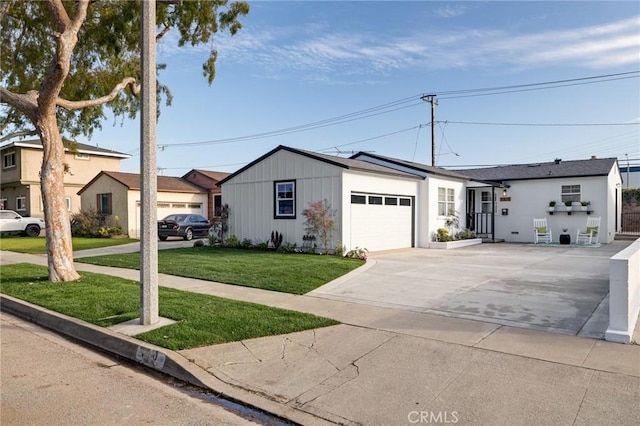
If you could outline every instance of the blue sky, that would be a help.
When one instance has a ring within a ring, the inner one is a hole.
[[[323,1],[317,2],[251,1],[251,13],[243,20],[244,28],[234,37],[219,35],[213,44],[219,51],[216,80],[210,87],[201,75],[201,65],[210,46],[178,49],[171,35],[158,46],[158,60],[169,64],[159,79],[169,86],[175,98],[172,107],[163,107],[158,126],[158,166],[162,175],[180,176],[193,168],[232,172],[280,144],[325,153],[361,150],[431,164],[430,104],[420,100],[421,94],[437,94],[436,123],[437,164],[444,166],[481,165],[581,159],[591,156],[629,158],[640,164],[640,73],[576,82],[538,90],[476,96],[451,94],[460,90],[512,86],[640,71],[640,2],[626,2],[397,2]],[[139,122],[111,120],[88,142],[133,155],[122,163],[122,171],[139,172]],[[229,139],[282,130],[347,115],[343,123],[264,138]],[[627,123],[613,126],[531,126],[458,124],[462,122],[520,124]],[[349,115],[371,109],[369,114]]]

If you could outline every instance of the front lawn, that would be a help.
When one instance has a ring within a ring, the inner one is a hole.
[[[300,254],[284,254],[273,252],[210,247],[195,247],[189,248],[158,250],[158,269],[160,273],[277,291],[295,294],[304,294],[341,276],[362,265],[365,261],[335,256]],[[133,269],[140,269],[140,256],[137,252],[129,254],[117,254],[77,259],[75,261],[100,265]]]
[[[42,254],[46,253],[46,239],[43,237],[9,237],[3,236],[0,240],[0,250],[32,254]],[[74,251],[106,247],[137,242],[140,240],[129,238],[95,238],[73,237],[72,240],[73,249]]]
[[[303,313],[217,297],[159,287],[159,316],[170,318],[180,322],[135,336],[139,339],[168,349],[177,350],[266,336],[283,334],[337,324],[334,320]],[[82,272],[79,280],[66,283],[53,283],[48,280],[47,268],[30,264],[3,265],[0,272],[1,292],[51,310],[101,326],[106,327],[139,317],[139,302],[140,290],[138,282],[106,275]]]

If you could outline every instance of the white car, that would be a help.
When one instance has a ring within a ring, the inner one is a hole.
[[[41,230],[45,228],[45,224],[44,220],[39,218],[25,217],[11,210],[0,210],[0,233],[11,233],[20,234],[24,236],[35,237],[39,236]]]

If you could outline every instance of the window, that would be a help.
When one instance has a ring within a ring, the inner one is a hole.
[[[398,198],[394,197],[385,197],[384,201],[385,205],[398,205]]]
[[[25,211],[27,210],[26,205],[26,197],[22,196],[20,197],[16,197],[16,210],[19,211]]]
[[[16,166],[15,156],[15,152],[9,152],[11,153],[4,154],[3,157],[3,168],[11,168]]]
[[[172,208],[177,208],[181,209],[186,208],[186,204],[184,203],[172,203]]]
[[[491,203],[491,195],[489,191],[482,191],[481,194],[481,212],[484,213],[489,213],[493,211]]]
[[[382,200],[384,199],[380,196],[369,196],[368,199],[370,205],[381,205],[383,204]]]
[[[455,202],[454,189],[450,188],[438,188],[438,215],[443,216],[450,216],[455,214]]]
[[[170,203],[162,202],[158,202],[157,204],[157,208],[169,208],[171,207]],[[138,205],[139,207],[139,204]]]
[[[5,198],[1,199],[0,200],[0,210],[6,210],[8,206],[7,203],[7,199]]]
[[[366,196],[364,195],[360,195],[352,194],[351,197],[351,203],[354,204],[366,204]]]
[[[295,181],[278,181],[274,183],[275,200],[274,198],[275,208],[275,218],[295,218],[296,214],[295,209]]]
[[[112,214],[112,193],[103,193],[101,194],[97,194],[97,212],[108,215]]]
[[[399,202],[400,206],[411,206],[411,199],[409,198],[400,198]]]
[[[76,153],[75,155],[75,159],[80,160],[89,160],[90,158],[89,154],[85,153]]]
[[[567,201],[576,202],[581,202],[581,185],[561,185],[561,200],[563,203]]]
[[[72,206],[71,202],[71,198],[70,197],[66,197],[65,199],[67,208],[67,211],[71,211]]]
[[[221,216],[222,202],[222,196],[220,195],[214,195],[214,216]]]

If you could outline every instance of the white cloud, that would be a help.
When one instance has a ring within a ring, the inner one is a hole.
[[[425,69],[446,69],[475,67],[534,68],[567,65],[598,69],[607,66],[639,65],[640,44],[640,16],[602,25],[584,27],[558,31],[546,31],[530,34],[518,34],[503,30],[486,30],[470,29],[459,31],[426,30],[391,36],[387,33],[337,32],[329,33],[326,25],[310,26],[296,29],[292,27],[262,31],[243,29],[235,37],[223,36],[217,38],[215,45],[224,61],[260,66],[274,78],[284,78],[292,72],[304,73],[304,78],[323,81],[330,77],[334,79],[344,76],[368,76],[372,81],[393,71],[413,67],[421,67]],[[163,43],[162,54],[171,55],[178,53],[176,39],[167,38]],[[200,47],[200,51],[208,51],[210,47]]]
[[[448,4],[435,10],[436,16],[443,18],[451,18],[459,16],[465,13],[468,9],[465,5],[455,4]]]

